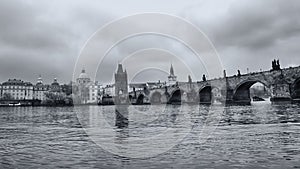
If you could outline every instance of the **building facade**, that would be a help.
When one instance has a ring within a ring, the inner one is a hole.
[[[97,104],[99,102],[102,91],[102,85],[97,82],[93,83],[92,82],[88,85],[89,91],[89,98],[88,103],[95,104]]]
[[[47,98],[45,98],[45,93],[48,92],[50,87],[48,86],[50,85],[47,85],[43,84],[43,83],[42,79],[41,74],[38,78],[37,82],[35,86],[33,86],[33,90],[34,96],[33,96],[35,100],[39,100],[43,101]]]
[[[72,98],[76,98],[76,101],[74,101],[78,104],[96,104],[99,102],[101,94],[103,93],[102,85],[101,84],[97,82],[93,82],[90,78],[88,74],[86,73],[85,69],[82,69],[82,70],[78,77],[74,86],[73,87],[74,93],[74,97]]]
[[[2,87],[1,94],[1,98],[4,100],[31,100],[34,98],[33,91],[33,85],[29,82],[25,82],[19,79],[9,79],[9,80],[5,82],[1,85]]]

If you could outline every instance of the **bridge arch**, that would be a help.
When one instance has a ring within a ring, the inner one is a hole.
[[[156,91],[151,95],[150,100],[151,104],[155,104],[162,103],[162,94],[160,92]]]
[[[236,87],[233,92],[233,98],[234,102],[239,103],[250,104],[251,102],[250,92],[250,88],[255,84],[257,83],[261,83],[263,85],[267,88],[270,89],[270,85],[266,82],[261,80],[254,80],[250,79],[252,80],[246,80],[239,83]]]
[[[208,85],[203,87],[199,90],[198,95],[199,93],[199,103],[202,104],[211,104],[213,95],[212,94],[212,88],[214,88],[210,85]]]
[[[182,98],[183,90],[182,90],[178,88],[179,89],[176,89],[173,91],[172,92],[170,95],[168,102],[170,104],[181,104]]]

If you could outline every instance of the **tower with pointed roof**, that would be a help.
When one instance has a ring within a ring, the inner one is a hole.
[[[115,96],[126,95],[128,94],[128,84],[127,73],[126,68],[123,72],[123,69],[122,64],[118,64],[117,72],[115,74]]]
[[[168,79],[169,85],[174,85],[177,81],[177,76],[175,76],[174,69],[173,70],[173,66],[171,63],[170,71],[170,75],[169,73]]]

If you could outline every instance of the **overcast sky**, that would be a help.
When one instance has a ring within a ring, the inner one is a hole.
[[[219,54],[221,63],[229,76],[235,74],[238,68],[245,74],[247,67],[251,71],[267,70],[271,69],[271,59],[280,59],[282,67],[296,66],[300,65],[300,18],[300,0],[229,0],[225,1],[215,0],[191,0],[187,1],[183,0],[125,0],[90,1],[84,0],[42,0],[28,1],[1,0],[0,8],[0,82],[4,82],[9,78],[20,78],[26,81],[36,82],[37,76],[41,74],[45,82],[50,83],[55,76],[62,83],[71,81],[76,62],[81,50],[88,39],[100,28],[106,24],[121,17],[144,12],[159,12],[182,17],[195,25],[206,34],[213,44]],[[164,65],[162,70],[153,70],[164,74],[160,76],[151,76],[152,72],[146,72],[143,76],[138,72],[128,71],[130,78],[134,78],[138,81],[151,81],[162,78],[169,69],[170,62],[174,64],[175,72],[179,80],[186,81],[188,72],[177,66],[177,59],[168,59],[171,54],[165,51],[154,51],[157,55],[152,57],[146,50],[135,55],[145,56],[145,60],[149,63]],[[140,42],[147,43],[154,43],[158,40],[150,36],[139,39],[133,39],[135,42],[124,42],[123,47],[127,45],[133,45]],[[160,37],[164,49],[177,48],[176,42]],[[120,50],[112,51],[111,57],[118,55],[125,55],[120,45],[116,47]],[[139,66],[133,61],[124,62],[128,68]],[[104,82],[112,77],[108,74],[106,78],[96,79]],[[205,73],[204,65],[197,65],[203,68],[200,74]],[[190,56],[185,52],[184,57],[188,60]],[[115,65],[111,62],[113,69],[115,71]],[[103,78],[107,73],[102,73]],[[110,59],[114,62],[118,59]],[[156,59],[159,55],[161,59]]]

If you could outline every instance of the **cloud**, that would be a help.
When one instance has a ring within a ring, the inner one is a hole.
[[[67,82],[71,80],[76,59],[82,46],[91,34],[98,29],[98,27],[111,17],[108,15],[102,15],[101,11],[93,10],[89,9],[88,6],[82,7],[76,5],[72,6],[62,3],[56,4],[57,2],[51,3],[43,1],[32,3],[29,1],[1,1],[0,10],[0,43],[1,47],[0,52],[0,60],[1,58],[0,69],[1,73],[0,80],[3,81],[15,77],[22,78],[34,82],[40,73],[50,83],[55,76],[62,82]]]
[[[251,71],[265,70],[270,69],[270,62],[275,58],[281,60],[283,67],[300,65],[299,49],[300,37],[300,2],[296,0],[287,1],[283,0],[237,0],[220,1],[216,0],[188,1],[145,1],[141,2],[137,0],[123,1],[63,1],[55,0],[51,1],[25,1],[3,0],[0,4],[0,82],[15,77],[34,82],[39,73],[44,77],[49,84],[55,76],[62,82],[67,82],[71,79],[78,55],[81,49],[92,34],[105,24],[115,19],[140,12],[159,12],[177,15],[186,19],[197,26],[201,30],[206,33],[220,54],[221,60],[229,75],[235,74],[238,68],[244,73],[248,67]],[[187,52],[170,40],[157,39],[151,40],[148,36],[138,40],[125,43],[116,47],[106,65],[113,68],[105,68],[104,75],[114,73],[116,56],[125,56],[133,49],[139,49],[145,47],[158,47],[172,51],[188,62],[191,58]],[[156,64],[157,60],[147,57],[144,62]],[[185,80],[187,76],[177,71],[179,79]],[[200,64],[194,64],[195,67],[205,67]],[[104,78],[109,80],[111,76]],[[167,60],[163,63],[169,64]],[[175,67],[176,71],[181,69]]]
[[[299,44],[300,34],[300,23],[299,19],[300,13],[300,2],[296,0],[292,0],[288,2],[283,0],[266,1],[254,0],[244,0],[234,1],[221,5],[216,1],[211,1],[206,4],[201,3],[185,10],[183,16],[195,23],[206,33],[216,47],[220,55],[222,61],[229,74],[236,74],[237,69],[242,69],[244,73],[248,67],[252,71],[266,70],[270,69],[271,60],[275,58],[281,60],[283,66],[287,67],[291,65],[300,65],[300,58],[298,57],[299,49],[295,44]],[[205,13],[204,13],[200,10],[204,9]]]

